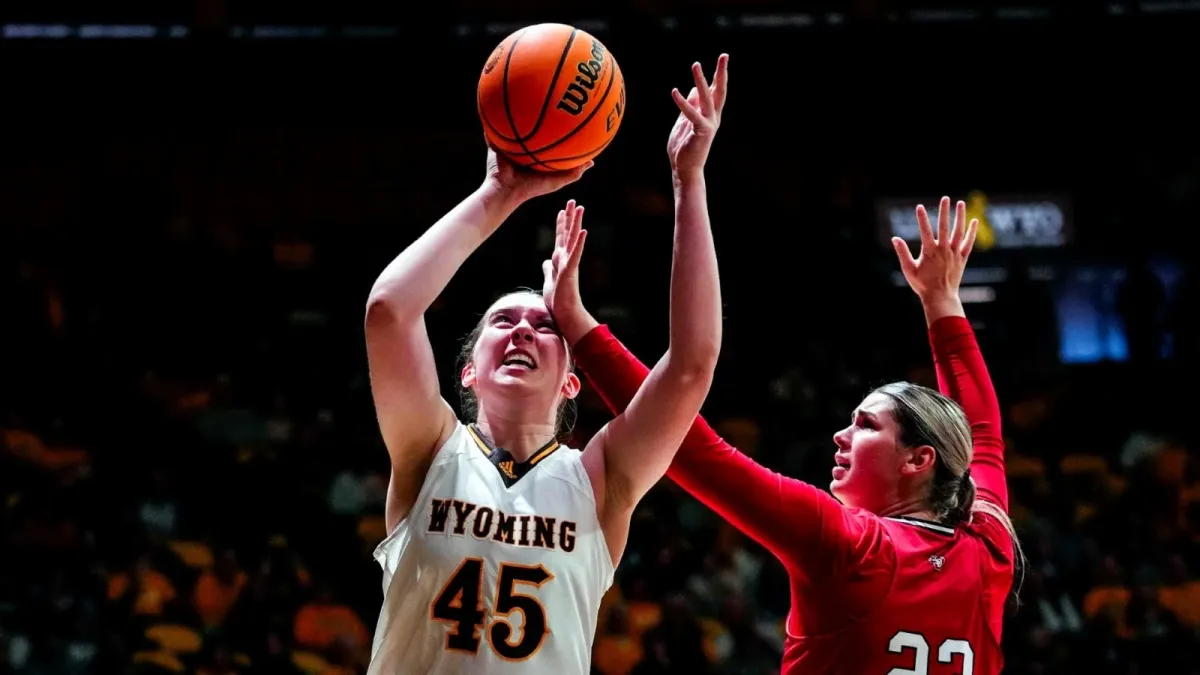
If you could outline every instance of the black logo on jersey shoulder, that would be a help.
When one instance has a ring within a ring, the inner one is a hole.
[[[455,499],[432,499],[429,508],[428,533],[464,536],[470,535],[479,540],[489,539],[495,542],[514,546],[558,550],[568,553],[573,552],[576,544],[577,524],[573,521],[533,514],[506,514],[500,510]]]

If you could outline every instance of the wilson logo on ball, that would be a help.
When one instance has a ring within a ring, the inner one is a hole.
[[[620,121],[625,102],[625,90],[622,84],[618,101],[608,115],[606,119],[606,130],[611,132]]]
[[[576,68],[578,74],[568,86],[557,106],[558,109],[577,116],[582,112],[589,99],[589,92],[593,91],[597,81],[602,74],[605,60],[605,50],[599,42],[593,40],[591,44],[591,56],[589,60],[577,63]]]
[[[498,63],[503,51],[503,45],[499,45],[493,52],[485,64],[483,71],[484,76],[491,73]]]
[[[566,24],[546,23],[521,28],[508,36],[487,57],[477,88],[476,105],[487,141],[493,150],[517,165],[537,171],[564,171],[588,164],[610,145],[627,113],[625,84],[617,56],[592,35]]]

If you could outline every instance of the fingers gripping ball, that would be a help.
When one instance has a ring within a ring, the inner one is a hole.
[[[518,165],[544,171],[568,170],[582,165],[599,155],[615,136],[625,113],[625,89],[623,77],[616,61],[600,41],[584,31],[562,24],[540,24],[523,28],[505,38],[494,50],[483,68],[478,87],[477,102],[486,137],[494,149]]]

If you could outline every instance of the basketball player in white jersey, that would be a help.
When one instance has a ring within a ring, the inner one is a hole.
[[[676,214],[670,296],[669,347],[625,412],[596,434],[581,452],[556,443],[556,420],[562,407],[581,387],[552,314],[557,281],[576,272],[585,236],[574,203],[560,217],[555,254],[545,269],[544,295],[514,292],[491,305],[472,335],[460,385],[479,403],[475,419],[459,419],[442,397],[423,316],[462,263],[525,200],[554,191],[578,179],[582,172],[548,174],[519,171],[490,151],[487,178],[481,186],[399,255],[376,280],[367,306],[366,333],[373,397],[392,468],[386,511],[388,535],[375,552],[384,572],[384,600],[374,639],[369,675],[490,675],[521,674],[587,675],[599,606],[623,552],[634,506],[665,472],[709,390],[721,342],[721,305],[716,258],[708,218],[703,169],[725,99],[727,57],[721,56],[711,89],[697,63],[692,68],[697,87],[688,99],[672,92],[681,113],[668,142],[675,188]]]

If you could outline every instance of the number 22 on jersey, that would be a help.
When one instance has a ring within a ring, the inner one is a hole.
[[[544,608],[535,597],[518,592],[517,584],[526,584],[539,588],[554,578],[542,565],[532,566],[500,563],[493,605],[494,619],[486,631],[488,645],[501,659],[518,662],[530,658],[539,650],[549,632]],[[431,605],[431,618],[448,625],[445,647],[449,650],[477,654],[481,643],[480,631],[484,626],[487,612],[483,600],[484,560],[472,557],[463,560]],[[519,637],[514,640],[515,628],[506,618],[517,610],[523,615],[524,624]]]
[[[889,640],[888,651],[898,654],[910,649],[915,653],[913,669],[894,668],[886,675],[928,675],[930,659],[928,642],[922,634],[900,631]],[[974,653],[969,641],[957,639],[947,639],[940,644],[937,653],[937,662],[943,664],[952,664],[956,655],[962,655],[961,675],[973,675],[974,663]]]

